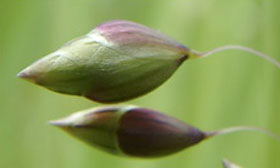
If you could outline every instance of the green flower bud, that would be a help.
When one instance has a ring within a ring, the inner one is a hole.
[[[99,148],[107,152],[117,155],[121,155],[139,157],[157,157],[164,156],[175,153],[196,144],[205,138],[206,138],[206,134],[191,126],[173,118],[153,110],[131,106],[121,107],[116,106],[112,107],[105,107],[92,109],[76,113],[60,120],[52,121],[50,123],[59,127],[76,137],[86,142],[91,145]]]
[[[280,136],[261,128],[243,126],[226,128],[221,130],[204,132],[183,122],[159,112],[149,109],[142,108],[134,106],[109,106],[107,107],[95,108],[72,114],[68,117],[59,120],[51,121],[50,123],[59,127],[83,141],[104,151],[117,155],[121,155],[147,158],[148,157],[157,157],[166,156],[175,153],[192,146],[207,138],[239,131],[256,131],[265,134],[274,138],[280,142]]]
[[[280,68],[280,62],[260,52],[247,47],[235,45],[228,45],[205,52],[199,52],[188,48],[164,35],[159,32],[139,24],[127,21],[111,21],[100,25],[87,34],[81,37],[68,42],[56,51],[39,60],[19,73],[18,76],[29,80],[37,84],[57,92],[68,94],[84,96],[92,100],[107,103],[125,101],[142,95],[151,91],[159,86],[169,78],[173,74],[183,61],[189,58],[201,58],[221,51],[230,50],[242,50],[259,56]]]
[[[100,25],[84,36],[73,40],[67,43],[57,50],[34,63],[19,73],[18,76],[54,91],[68,94],[84,96],[92,100],[105,103],[125,101],[142,95],[151,91],[160,85],[169,78],[183,61],[189,57],[189,49],[177,42],[162,34],[161,33],[139,24],[127,21],[111,21]]]

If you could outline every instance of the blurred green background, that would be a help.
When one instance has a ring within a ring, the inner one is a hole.
[[[172,167],[183,168],[216,168],[221,167],[221,159],[225,157],[239,164],[249,168],[280,167],[280,145],[273,139],[257,133],[245,132],[218,137],[205,141],[198,145],[166,158],[145,160],[112,156],[90,147],[66,134],[60,130],[47,124],[48,120],[55,119],[68,115],[73,112],[100,105],[83,98],[59,94],[47,90],[35,85],[16,78],[18,72],[36,60],[60,47],[64,43],[88,32],[97,25],[105,21],[116,19],[125,19],[135,21],[156,29],[176,39],[191,48],[204,51],[226,44],[238,44],[248,46],[259,50],[280,60],[280,0],[237,0],[233,1],[215,0],[133,0],[50,0],[46,1],[30,0],[0,0],[0,140],[0,167],[5,168],[74,168],[78,167],[87,168],[168,168]],[[203,130],[213,130],[238,125],[253,125],[266,128],[280,135],[280,70],[274,66],[253,55],[238,51],[227,51],[207,58],[187,61],[182,65],[171,79],[159,88],[147,95],[126,103],[159,110],[184,121]]]

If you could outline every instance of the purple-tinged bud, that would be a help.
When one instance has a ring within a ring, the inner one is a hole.
[[[70,116],[60,120],[49,122],[52,124],[62,128],[66,131],[93,146],[98,147],[103,150],[117,155],[121,155],[139,157],[157,157],[164,156],[175,153],[198,143],[206,137],[204,133],[197,129],[191,126],[173,118],[153,110],[131,106],[122,107],[118,106],[106,107],[88,110],[76,113]]]
[[[166,156],[180,151],[196,144],[205,139],[215,136],[240,131],[256,131],[265,134],[274,138],[280,142],[280,136],[261,128],[244,126],[232,127],[216,131],[204,132],[183,122],[159,112],[149,109],[132,106],[110,106],[106,107],[103,107],[91,109],[75,113],[65,118],[49,122],[63,129],[74,136],[91,145],[99,148],[107,152],[117,155],[121,155],[148,158],[146,157],[157,157]]]
[[[139,24],[127,21],[111,21],[100,25],[84,36],[73,40],[64,45],[56,51],[37,61],[19,73],[18,76],[54,91],[68,94],[84,96],[92,100],[107,103],[125,101],[142,95],[151,91],[160,85],[169,78],[182,62],[189,57],[189,49],[177,42],[162,34],[161,33]]]
[[[84,36],[73,40],[64,45],[56,51],[37,61],[19,73],[18,76],[54,91],[68,94],[84,96],[92,100],[105,103],[125,101],[142,95],[151,91],[159,86],[170,77],[184,60],[192,56],[189,49],[159,32],[139,24],[127,21],[111,21],[100,25]]]
[[[200,52],[189,49],[181,44],[159,32],[142,25],[133,22],[117,20],[104,23],[98,26],[86,35],[68,42],[56,51],[48,55],[34,63],[19,73],[17,76],[23,78],[54,91],[67,94],[83,96],[95,101],[106,103],[119,102],[131,99],[145,94],[153,90],[162,84],[173,74],[183,61],[189,58],[201,58],[225,50],[242,50],[254,54],[263,58],[280,68],[280,63],[276,60],[260,52],[247,47],[232,45],[228,45],[205,52]]]

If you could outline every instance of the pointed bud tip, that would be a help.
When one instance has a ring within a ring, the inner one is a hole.
[[[67,117],[55,120],[52,120],[48,122],[49,124],[59,127],[66,127],[74,125],[75,123],[76,122],[80,119],[78,118],[84,114],[81,113],[78,113],[71,115]]]
[[[16,77],[32,82],[39,84],[40,83],[38,74],[35,72],[29,67],[28,67],[24,69],[17,74]]]
[[[231,162],[226,159],[223,159],[222,161],[224,168],[242,168],[240,166],[235,164]]]
[[[31,81],[35,81],[35,77],[34,74],[30,73],[31,72],[27,69],[29,68],[26,68],[24,69],[17,74],[16,77],[24,79]]]
[[[23,70],[21,71],[18,73],[17,73],[16,77],[21,78],[28,78],[28,74]]]
[[[65,122],[62,120],[50,120],[52,121],[48,121],[48,124],[59,127],[62,127],[67,125],[66,122]]]

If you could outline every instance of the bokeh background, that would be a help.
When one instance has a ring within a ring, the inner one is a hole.
[[[158,30],[176,39],[191,48],[204,51],[226,44],[238,44],[255,48],[280,60],[280,0],[237,0],[233,1],[215,0],[134,0],[50,0],[46,1],[30,0],[0,0],[0,167],[10,168],[79,168],[167,168],[173,167],[182,168],[216,168],[221,167],[221,158],[227,158],[239,164],[249,168],[280,167],[280,145],[274,139],[257,133],[245,132],[222,136],[207,140],[198,145],[166,158],[145,160],[112,156],[90,147],[54,127],[47,124],[48,120],[55,119],[68,115],[73,112],[100,105],[83,98],[59,94],[47,90],[17,78],[16,74],[25,67],[41,57],[55,50],[64,43],[78,36],[83,35],[102,22],[114,19],[126,19],[141,23]],[[184,121],[203,130],[214,130],[237,125],[251,125],[266,128],[280,135],[280,70],[267,62],[253,55],[239,51],[228,51],[203,59],[186,61],[170,79],[164,85],[147,95],[126,103],[133,104],[159,110]]]

